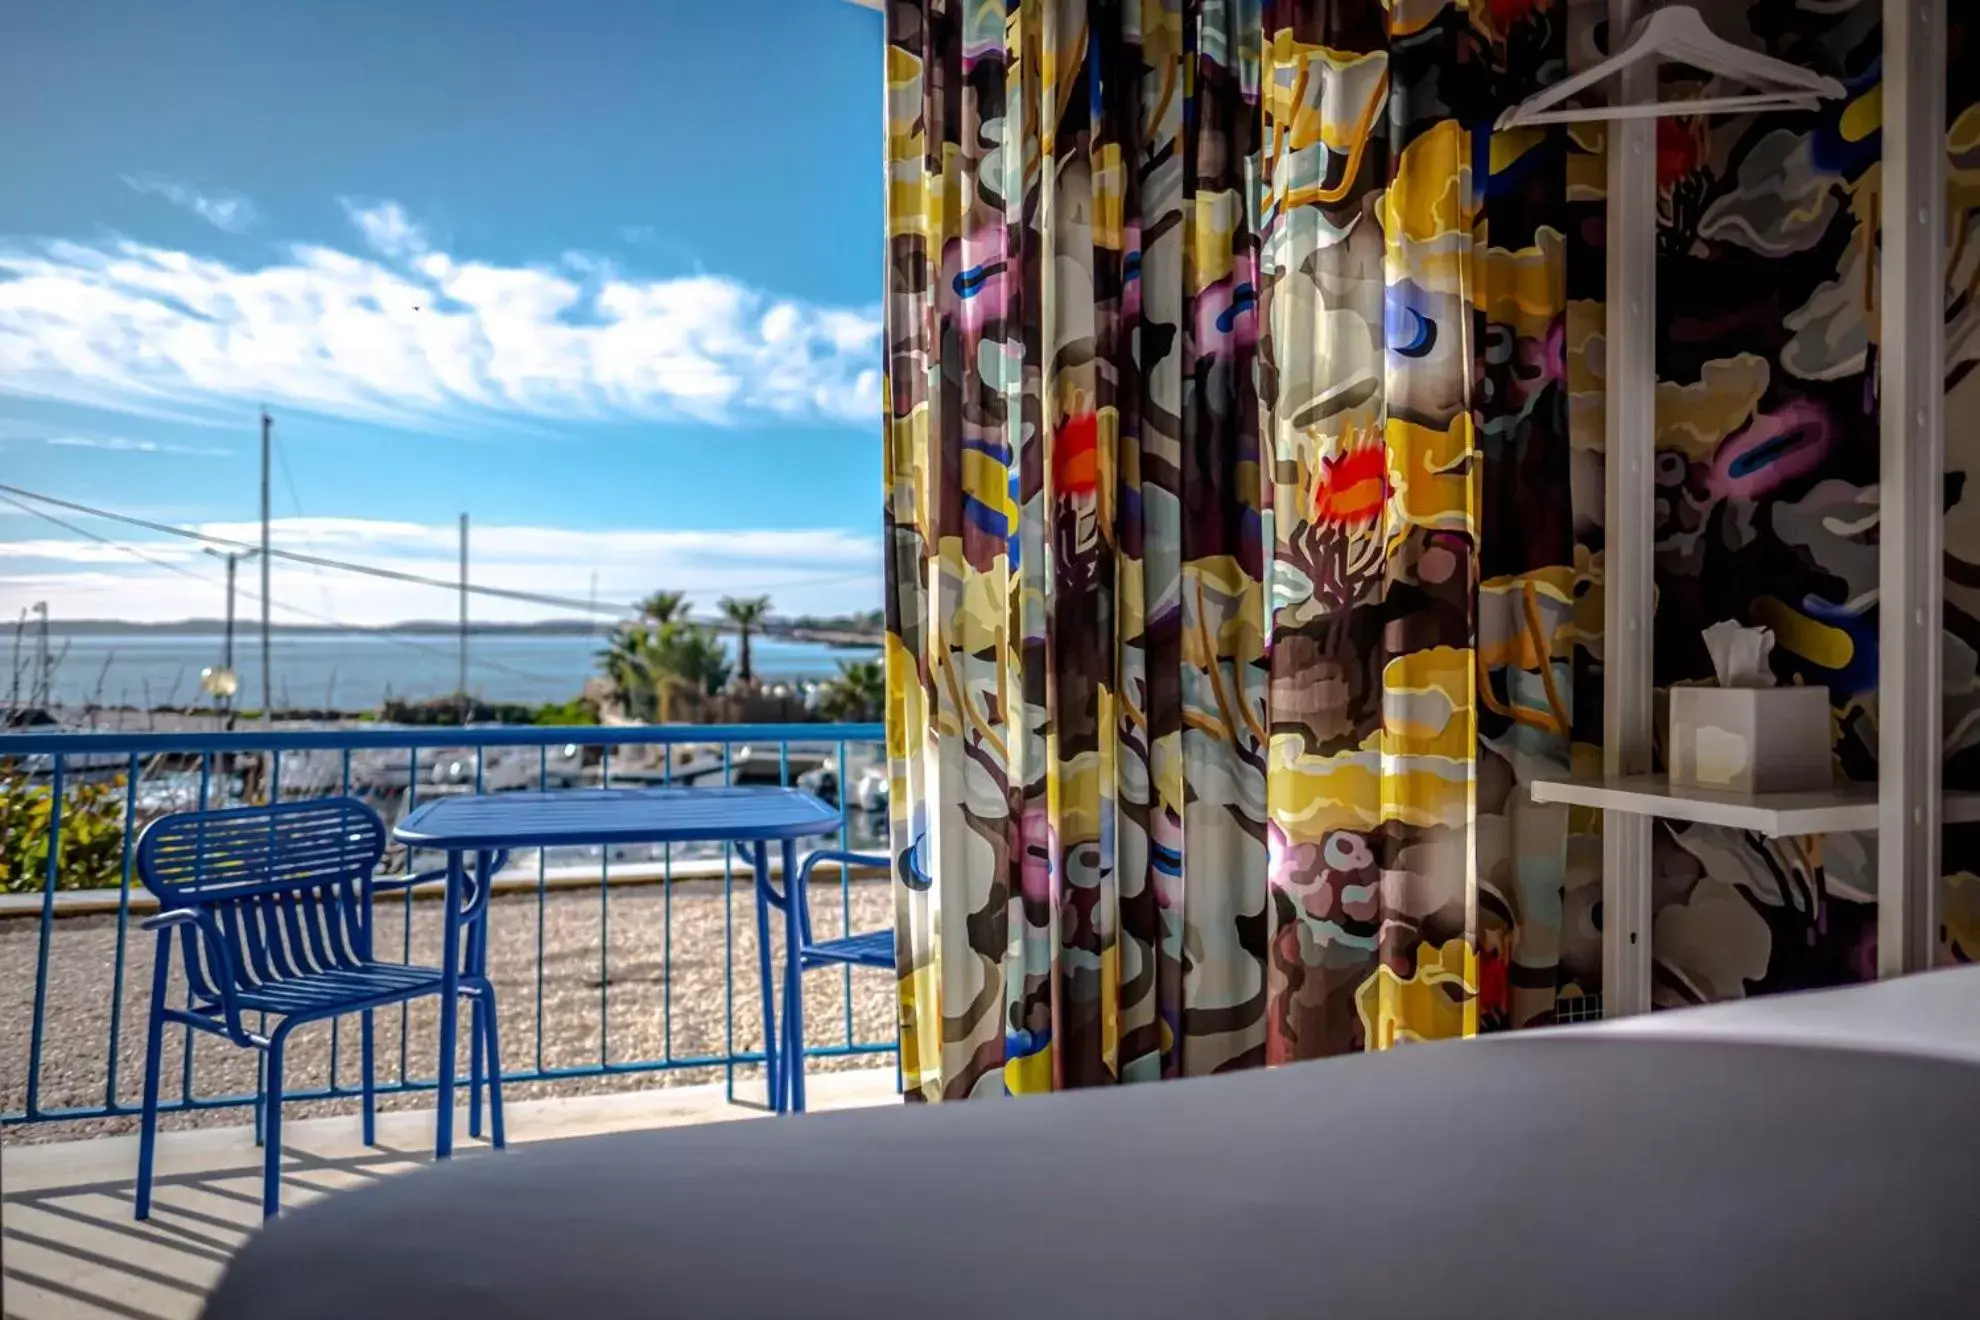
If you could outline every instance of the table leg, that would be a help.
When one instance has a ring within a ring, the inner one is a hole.
[[[781,1075],[779,1044],[776,1029],[774,1002],[776,992],[772,971],[770,908],[772,904],[767,845],[759,842],[747,852],[752,862],[756,925],[756,934],[765,1059],[766,1099],[772,1112],[781,1113],[786,1107]]]
[[[442,978],[440,1001],[435,1158],[442,1161],[451,1157],[453,1144],[455,1067],[460,957],[461,906],[465,877],[462,853],[448,852],[446,891],[443,905]]]
[[[782,842],[782,865],[785,890],[785,967],[787,1002],[785,1029],[787,1038],[784,1068],[785,1107],[788,1111],[802,1113],[805,1107],[802,1025],[802,967],[800,955],[800,932],[805,896],[800,892],[796,840],[787,839]]]

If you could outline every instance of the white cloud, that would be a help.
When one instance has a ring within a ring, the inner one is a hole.
[[[711,614],[722,595],[770,594],[780,613],[831,613],[871,609],[881,595],[878,539],[835,529],[704,531],[594,531],[521,525],[471,527],[469,580],[516,591],[589,600],[595,573],[597,600],[608,605],[630,602],[660,587],[687,592],[698,614]],[[38,599],[60,601],[64,616],[154,621],[217,616],[224,606],[223,570],[193,541],[131,534],[151,563],[111,545],[52,532],[45,537],[0,540],[0,619],[11,618]],[[270,528],[274,547],[450,581],[457,576],[457,526],[333,517],[275,519]],[[454,591],[327,570],[277,559],[271,569],[273,598],[303,611],[276,609],[277,620],[297,621],[311,614],[362,625],[454,616]],[[534,620],[560,613],[543,605],[479,596],[472,598],[472,617],[484,621]],[[258,522],[200,525],[208,535],[253,543],[259,539]],[[258,567],[242,567],[243,608],[258,586]]]
[[[372,249],[388,257],[412,257],[424,254],[429,249],[424,229],[412,221],[398,203],[390,201],[367,204],[343,197],[340,201],[348,216]]]
[[[41,538],[23,538],[0,541],[0,560],[51,560],[69,564],[94,564],[127,565],[136,562],[130,553],[113,544],[75,539]],[[178,542],[146,545],[145,552],[154,561],[197,563],[201,557],[200,543],[187,540]]]
[[[149,176],[126,176],[122,179],[126,185],[141,193],[157,196],[181,208],[192,212],[216,227],[231,233],[243,232],[255,223],[258,214],[250,199],[235,193],[207,194],[181,183]]]
[[[115,436],[104,437],[64,435],[50,437],[45,440],[46,445],[57,447],[100,450],[113,452],[198,457],[229,457],[234,452],[226,448],[194,446]]]
[[[0,240],[0,392],[154,415],[162,410],[231,408],[264,402],[336,416],[404,425],[461,426],[501,417],[543,420],[695,420],[722,424],[753,418],[874,427],[880,408],[880,325],[875,309],[808,305],[709,274],[641,281],[583,254],[544,265],[501,265],[445,253],[395,203],[346,203],[369,255],[299,243],[274,264],[250,267],[125,239],[97,242]]]

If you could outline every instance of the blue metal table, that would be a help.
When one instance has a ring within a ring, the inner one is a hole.
[[[486,887],[492,879],[494,856],[517,849],[624,844],[696,843],[781,845],[782,873],[787,883],[797,875],[796,841],[836,833],[842,824],[838,811],[801,789],[770,787],[590,789],[451,797],[434,800],[415,809],[393,830],[399,844],[447,853],[436,1133],[436,1158],[448,1158],[452,1147],[460,947],[468,854],[477,856],[480,886],[474,920],[486,920]],[[783,1099],[771,988],[769,934],[764,904],[758,903],[758,954],[762,985],[768,1091],[773,1108],[782,1109]],[[745,848],[756,885],[786,914],[785,975],[798,978],[797,942],[790,927],[794,908],[771,887],[768,846]]]

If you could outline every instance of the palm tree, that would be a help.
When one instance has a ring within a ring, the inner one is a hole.
[[[771,602],[767,595],[750,598],[725,597],[720,602],[721,611],[737,628],[739,636],[738,657],[738,679],[745,688],[753,686],[755,680],[750,647],[752,631],[759,627],[768,614]]]
[[[637,606],[641,618],[657,625],[663,625],[685,618],[688,604],[684,593],[668,591],[656,591],[642,599]]]
[[[712,630],[687,619],[688,601],[682,592],[656,591],[638,603],[639,620],[622,624],[598,656],[599,667],[611,683],[619,705],[630,718],[646,722],[672,722],[675,698],[688,691],[714,695],[728,682],[730,670],[727,654]]]
[[[881,719],[886,701],[886,683],[883,665],[878,660],[868,661],[840,662],[840,673],[825,684],[819,698],[818,710],[830,720],[848,722],[868,722]]]
[[[600,667],[613,686],[619,704],[629,717],[644,722],[672,722],[675,698],[686,691],[714,694],[727,682],[730,671],[726,652],[710,629],[690,623],[675,621],[652,626],[638,623],[621,628],[598,658]]]
[[[653,701],[659,723],[674,723],[674,704],[677,697],[689,687],[688,681],[675,674],[663,673],[654,676],[652,683]]]
[[[668,675],[686,687],[710,696],[720,691],[731,675],[727,652],[711,629],[690,623],[674,622],[663,625],[656,631],[652,653],[654,673]]]
[[[606,649],[598,654],[599,667],[611,684],[620,706],[628,717],[650,723],[656,715],[654,702],[656,695],[652,662],[654,630],[644,625],[626,625],[613,634]]]

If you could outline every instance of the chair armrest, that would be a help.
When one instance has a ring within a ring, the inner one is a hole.
[[[265,1046],[265,1038],[246,1029],[235,994],[232,961],[224,942],[199,910],[182,908],[159,913],[141,921],[141,930],[158,932],[161,942],[158,958],[168,959],[172,932],[177,928],[185,931],[188,978],[192,977],[192,941],[196,938],[204,951],[206,973],[218,994],[223,1026],[228,1037],[239,1047]]]
[[[464,867],[467,887],[462,913],[464,919],[473,920],[479,917],[487,908],[492,897],[494,878],[507,865],[511,850],[503,849],[477,854],[475,864]]]
[[[510,855],[508,849],[487,854],[486,872],[489,882],[487,886],[482,886],[480,878],[482,868],[472,864],[464,867],[465,890],[462,914],[465,918],[475,917],[485,906],[489,896],[483,889],[492,890],[493,877],[505,866]],[[370,894],[374,895],[408,890],[423,884],[433,883],[444,884],[448,876],[447,868],[441,867],[399,876],[383,877],[373,876],[368,882]]]
[[[444,868],[406,874],[401,876],[371,877],[367,884],[372,894],[395,892],[413,888],[426,883],[444,882],[447,873]]]
[[[840,850],[823,850],[808,854],[800,865],[795,884],[786,884],[785,905],[796,913],[800,946],[809,946],[813,941],[807,894],[815,865],[821,861],[835,861],[845,873],[854,865],[883,868],[890,868],[893,860],[889,856]]]
[[[820,861],[836,862],[844,871],[855,865],[890,871],[892,864],[891,856],[879,854],[835,850],[813,851],[804,859],[800,867],[798,880],[802,884],[809,884],[813,867]]]

